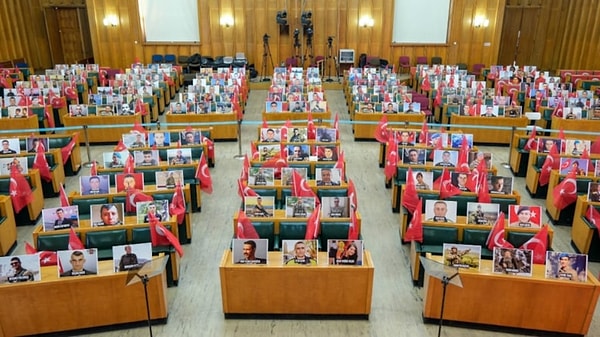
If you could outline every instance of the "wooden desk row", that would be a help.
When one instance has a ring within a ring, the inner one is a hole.
[[[0,195],[0,256],[5,256],[9,254],[13,249],[16,245],[17,232],[15,218],[11,198],[8,196]]]
[[[600,203],[588,201],[587,196],[581,195],[577,199],[574,212],[571,233],[571,244],[579,253],[588,254],[588,261],[599,262],[600,260],[600,239],[598,227],[600,224],[595,224],[588,220],[583,219],[588,217],[588,207],[593,207],[600,208]]]
[[[199,126],[212,128],[211,137],[214,140],[237,140],[237,115],[231,112],[227,113],[192,114],[174,114],[167,112],[165,116],[167,125],[166,126],[167,129],[181,129],[188,125],[195,127]],[[177,125],[168,125],[170,124],[179,124]]]

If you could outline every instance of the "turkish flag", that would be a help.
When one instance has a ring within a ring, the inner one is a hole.
[[[600,225],[600,213],[596,207],[592,205],[589,205],[586,214],[588,221],[598,228],[598,225]],[[600,235],[600,230],[598,230],[598,234]]]
[[[52,108],[57,109],[58,109],[62,108],[66,106],[66,104],[65,100],[55,94],[53,89],[48,90],[48,101],[52,106]]]
[[[534,126],[529,138],[528,139],[523,149],[526,151],[528,151],[532,149],[537,149],[538,147],[537,141],[536,138],[536,126]]]
[[[63,165],[65,165],[70,157],[75,146],[78,142],[79,133],[74,133],[71,140],[68,144],[61,148],[61,152],[63,161]]]
[[[44,117],[47,121],[50,128],[54,128],[55,126],[54,118],[51,115],[52,111],[51,113],[52,106],[43,104],[44,106]],[[42,99],[43,101],[43,96]]]
[[[408,242],[412,241],[423,242],[423,237],[422,214],[422,199],[419,198],[416,208],[412,214],[412,218],[406,231],[403,238],[404,242]]]
[[[231,101],[232,105],[232,109],[235,114],[236,114],[238,122],[239,121],[243,120],[244,115],[243,110],[240,105],[239,102],[238,95],[235,94],[234,93]]]
[[[293,170],[292,175],[292,196],[299,197],[315,197],[316,208],[320,204],[318,197],[310,187],[305,179],[295,170]]]
[[[547,247],[548,231],[548,225],[544,225],[534,236],[523,244],[519,249],[528,249],[533,251],[533,264],[545,264]]]
[[[242,201],[245,201],[245,197],[248,196],[258,196],[258,194],[251,188],[247,185],[247,181],[243,181],[240,177],[240,179],[238,179],[238,194],[242,199]]]
[[[118,143],[114,149],[115,152],[120,152],[126,150],[127,148],[124,143],[122,139],[120,139]]]
[[[40,266],[53,266],[57,265],[57,253],[54,251],[41,251],[38,256],[40,262]],[[25,242],[25,252],[29,255],[38,254],[37,250],[32,245],[27,242]]]
[[[70,206],[69,200],[64,188],[64,186],[61,182],[60,187],[59,195],[61,206],[61,207],[65,207]]]
[[[134,123],[132,128],[130,132],[133,133],[139,133],[143,135],[146,135],[147,131],[137,120]]]
[[[505,240],[504,236],[505,226],[505,216],[503,212],[501,212],[498,218],[494,224],[486,241],[486,245],[489,250],[493,250],[495,246],[496,247],[509,248],[515,248],[509,242]]]
[[[169,206],[170,216],[177,216],[177,220],[178,224],[182,224],[185,218],[186,206],[181,184],[177,184],[176,188]]]
[[[341,181],[345,181],[345,158],[344,151],[340,150],[338,157],[338,159],[333,167],[339,169],[340,173],[340,179]]]
[[[466,137],[467,136],[463,135],[461,145],[458,156],[457,165],[455,172],[460,172],[469,173],[470,171],[467,158],[468,158],[469,148],[468,142]]]
[[[135,105],[134,110],[136,113],[140,113],[143,117],[144,116],[148,114],[148,112],[145,105],[143,101],[143,99],[139,98],[135,100],[137,101],[136,102]]]
[[[239,210],[238,214],[237,223],[237,230],[236,237],[239,239],[259,239],[260,237],[256,230],[254,226],[243,210]]]
[[[90,174],[91,176],[95,176],[98,175],[97,166],[96,161],[92,161],[91,164],[90,170]]]
[[[241,180],[247,183],[248,182],[249,174],[249,170],[251,165],[248,157],[247,154],[245,154],[243,160],[243,164],[241,172],[240,177]]]
[[[557,116],[555,117],[561,118],[563,117],[564,103],[565,102],[561,99],[559,99],[553,111],[552,116]]]
[[[126,212],[130,213],[135,212],[136,212],[137,208],[137,203],[139,202],[143,202],[152,201],[154,200],[152,196],[145,194],[141,191],[136,189],[131,189],[131,188],[126,191],[127,193],[126,203],[125,204],[126,208]]]
[[[85,249],[85,247],[75,232],[72,226],[70,229],[68,244],[68,249],[71,250],[81,249]]]
[[[388,124],[387,115],[383,114],[375,130],[375,131],[374,135],[375,139],[381,143],[387,143],[389,139],[389,136],[387,128]]]
[[[307,139],[310,140],[315,140],[316,138],[316,128],[314,124],[313,117],[311,112],[308,113],[307,122]]]
[[[206,160],[206,158],[203,153],[200,158],[200,160],[196,172],[195,177],[200,182],[200,186],[202,190],[206,193],[211,194],[213,191],[213,186],[212,179]]]
[[[280,131],[280,138],[283,146],[283,142],[286,142],[288,138],[287,135],[288,135],[288,131],[291,127],[292,129],[292,124],[289,118],[281,128]],[[286,155],[287,157],[287,154]]]
[[[201,143],[206,144],[207,150],[207,155],[208,159],[213,160],[214,163],[215,156],[214,147],[214,143],[210,138],[206,137],[201,133],[200,132]]]
[[[263,119],[262,128],[269,128],[269,126],[267,121],[264,117]]]
[[[398,145],[395,139],[396,138],[392,138],[387,146],[386,161],[384,169],[384,173],[386,177],[386,181],[392,179],[396,173],[397,169],[398,159],[399,161],[398,149]]]
[[[561,140],[560,145],[561,143],[561,148],[560,152],[564,152],[566,149],[566,136],[565,136],[563,128],[562,127],[559,129],[558,138]]]
[[[37,249],[30,244],[29,242],[25,242],[25,250],[26,254],[31,255],[35,254],[37,253]]]
[[[334,118],[333,127],[336,131],[336,140],[340,141],[339,124],[339,116],[337,112],[336,113]]]
[[[358,240],[360,234],[358,228],[358,224],[356,214],[356,210],[351,210],[350,213],[350,220],[351,218],[350,225],[348,231],[348,240]]]
[[[544,186],[548,184],[550,175],[553,167],[554,165],[554,159],[552,155],[548,154],[546,157],[544,162],[540,171],[539,182],[539,186]]]
[[[598,136],[592,143],[590,147],[590,153],[595,154],[600,154],[600,136]]]
[[[317,203],[314,210],[308,219],[307,224],[305,235],[305,240],[312,240],[317,238],[320,230],[320,208],[318,204],[318,203]],[[294,173],[296,173],[297,174],[295,170]],[[318,198],[317,201],[318,202]]]
[[[288,163],[286,157],[281,157],[281,155],[277,155],[270,158],[264,162],[261,166],[261,167],[268,168],[272,168],[276,169],[274,174],[276,177],[281,175],[281,169],[284,167],[288,167]]]
[[[433,104],[434,108],[442,105],[442,93],[441,87],[436,90],[436,96],[435,96]]]
[[[15,213],[18,213],[29,204],[32,200],[32,193],[31,188],[28,182],[21,172],[18,170],[16,165],[12,165],[10,173],[10,180],[9,191],[11,199]]]
[[[36,151],[36,153],[33,164],[33,168],[39,169],[40,177],[47,182],[52,182],[52,177],[49,165],[45,156],[45,152],[43,144],[39,141]]]
[[[159,246],[172,245],[181,258],[184,254],[183,249],[177,237],[165,227],[158,220],[154,215],[150,214],[149,224],[151,237],[152,246]]]
[[[477,198],[478,202],[485,203],[490,203],[491,199],[489,191],[489,187],[487,181],[487,170],[486,168],[481,172],[479,174],[479,182],[477,192]],[[485,166],[485,162],[483,161],[482,160],[483,166]]]
[[[123,173],[134,173],[134,168],[135,166],[133,154],[129,153],[128,158],[127,158],[123,167]]]
[[[588,150],[587,146],[584,146],[583,153],[582,151],[581,159],[587,160],[588,164],[587,171],[592,172],[594,172],[595,168],[594,163],[590,158],[589,150]]]
[[[349,179],[348,184],[348,196],[350,208],[352,210],[358,210],[357,195],[355,186],[352,179]]]
[[[65,81],[64,83],[63,81],[63,90],[65,94],[66,97],[70,100],[78,100],[77,88],[72,86],[68,86]]]
[[[450,172],[444,167],[441,175],[434,183],[434,189],[440,189],[440,199],[445,199],[452,196],[460,194],[462,191],[451,183]]]
[[[424,121],[422,125],[421,131],[419,135],[419,143],[422,144],[427,144],[428,130],[428,125],[426,121]],[[432,152],[433,154],[433,151]]]
[[[260,156],[260,154],[258,150],[257,146],[255,142],[251,141],[250,145],[251,147],[251,159],[254,160],[259,160]]]
[[[408,209],[409,212],[412,213],[414,212],[420,200],[418,196],[416,187],[413,175],[412,169],[410,166],[406,175],[406,182],[404,192],[402,198],[402,206]]]
[[[554,188],[552,192],[553,194],[553,205],[561,210],[573,203],[577,200],[576,172],[571,170],[564,179],[556,186]]]
[[[427,91],[431,90],[431,84],[429,78],[429,77],[426,73],[425,75],[422,84],[421,88],[423,91]]]

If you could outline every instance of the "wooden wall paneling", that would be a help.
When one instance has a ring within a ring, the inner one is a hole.
[[[581,52],[582,57],[581,64],[586,65],[586,69],[600,69],[600,63],[598,60],[598,41],[600,41],[600,26],[598,14],[598,6],[600,6],[599,1],[586,2],[585,14],[586,22],[578,24],[583,27],[583,42]],[[588,48],[588,52],[584,51]]]
[[[49,44],[50,50],[50,57],[52,65],[56,64],[60,64],[64,63],[64,57],[62,49],[61,40],[59,30],[59,26],[57,9],[54,7],[45,7],[44,10],[45,23],[47,34],[47,39]]]

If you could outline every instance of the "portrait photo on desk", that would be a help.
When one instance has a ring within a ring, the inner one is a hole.
[[[478,152],[470,151],[468,154],[467,162],[468,160],[469,168],[472,170],[478,167],[479,164],[482,160],[485,161],[486,167],[489,170],[493,169],[492,168],[493,163],[492,162],[493,154],[490,152],[476,151]]]
[[[192,156],[192,148],[178,148],[176,149],[167,149],[167,159],[168,165],[178,165],[191,164],[194,159]],[[201,158],[196,158],[199,159]]]
[[[497,219],[500,211],[499,204],[491,203],[467,202],[467,224],[484,225],[493,225]]]
[[[363,261],[364,249],[363,240],[355,240],[329,239],[327,243],[328,265],[363,266]]]
[[[348,197],[342,196],[337,196],[325,197],[325,196],[321,198],[321,205],[322,209],[321,214],[321,218],[349,218],[349,206]]]
[[[133,151],[134,161],[134,167],[152,166],[156,166],[160,164],[160,158],[158,150],[145,150],[141,151]]]
[[[560,157],[560,162],[559,166],[560,170],[559,170],[561,175],[566,175],[574,170],[576,175],[587,175],[588,171],[589,159],[578,158],[566,157]]]
[[[427,150],[419,148],[409,147],[404,147],[399,149],[401,155],[402,163],[409,165],[425,165],[427,158]]]
[[[251,167],[248,170],[248,185],[267,186],[274,186],[274,178],[275,168]],[[282,178],[283,180],[283,173]]]
[[[481,254],[481,245],[473,245],[450,243],[443,243],[443,261],[444,265],[459,268],[480,270]]]
[[[124,144],[129,150],[129,148],[133,148],[146,147],[147,145],[146,141],[145,134],[135,131],[131,131],[133,132],[122,134],[123,145]]]
[[[232,263],[237,264],[244,264],[248,265],[255,264],[268,264],[268,239],[233,239],[232,244]]]
[[[46,153],[50,150],[49,143],[49,139],[46,137],[38,137],[37,135],[28,136],[26,141],[27,145],[27,152],[32,153],[36,153],[38,144],[42,145]]]
[[[103,159],[102,160],[104,168],[122,168],[130,153],[127,149],[123,151],[105,152],[102,155]]]
[[[257,196],[246,196],[244,199],[244,211],[247,217],[274,217],[275,201],[275,197],[271,196],[263,196],[265,197]]]
[[[25,118],[29,117],[29,108],[26,106],[11,106],[7,107],[7,113],[9,118]],[[21,98],[19,99],[25,99],[23,98],[25,97]]]
[[[155,174],[156,189],[171,189],[175,188],[179,184],[184,185],[184,179],[183,170],[171,170],[167,171],[156,171]]]
[[[168,221],[170,216],[169,211],[169,200],[155,200],[149,201],[136,202],[136,220],[138,224],[149,223],[152,215],[159,221]]]
[[[425,217],[426,221],[437,222],[442,222],[455,223],[457,218],[457,201],[437,200],[431,200],[427,199],[425,205]]]
[[[70,105],[69,108],[69,115],[72,117],[79,117],[88,116],[88,106],[85,104],[78,104],[76,105]]]
[[[1,144],[0,151],[0,155],[11,154],[19,154],[21,151],[19,138],[0,138]]]
[[[341,186],[341,176],[342,176],[340,168],[318,167],[315,170],[315,180],[317,186]]]
[[[152,245],[150,241],[145,243],[142,243],[119,245],[112,246],[112,251],[114,271],[117,272],[127,271],[139,269],[146,263],[152,260]]]
[[[513,176],[496,176],[489,174],[487,177],[488,189],[490,194],[506,194],[504,195],[512,194],[513,190]]]
[[[0,257],[0,284],[39,281],[41,280],[41,271],[39,254],[28,254],[26,255],[22,255],[4,256]]]
[[[445,150],[435,149],[433,156],[433,162],[434,166],[443,167],[456,167],[458,160],[458,151],[454,150]]]
[[[42,211],[42,219],[43,227],[44,231],[49,231],[72,228],[79,228],[79,213],[78,206],[69,206],[50,208],[44,208]]]
[[[302,179],[308,179],[308,177],[307,173],[308,169],[305,167],[285,167],[281,168],[281,185],[284,186],[291,186],[293,183],[292,177],[294,171],[298,172],[298,173]]]
[[[441,132],[434,132],[430,131],[427,135],[427,145],[435,148],[440,146],[443,147],[447,147],[448,145],[449,136],[447,133]]]
[[[414,170],[416,171],[412,171],[412,175],[416,190],[433,190],[433,172],[429,171],[420,171]]]
[[[97,175],[95,176],[80,176],[80,195],[86,195],[105,194],[110,193],[110,175]]]
[[[542,222],[542,206],[534,205],[509,205],[508,215],[509,227],[536,228],[541,228]]]
[[[306,142],[307,140],[307,128],[298,127],[294,127],[290,129],[288,129],[287,136],[287,141],[296,143],[299,142]]]
[[[545,270],[545,277],[549,279],[557,279],[575,282],[587,282],[588,259],[588,255],[564,252],[551,251],[547,251],[546,255]]]
[[[57,260],[58,258],[57,271],[59,277],[70,277],[92,275],[97,275],[99,270],[98,265],[98,257],[97,248],[85,248],[87,249],[69,250],[57,251]]]
[[[575,156],[581,156],[584,152],[586,149],[588,152],[588,154],[590,154],[591,142],[590,140],[574,139],[568,139],[564,141],[566,145],[564,146],[565,148],[564,154]]]
[[[268,127],[266,128],[261,128],[260,131],[260,142],[272,143],[277,142],[277,143],[281,141],[281,129],[279,128],[272,127]]]
[[[533,262],[533,251],[528,249],[510,248],[494,247],[493,252],[493,272],[503,274],[523,276],[532,276]]]
[[[115,175],[116,186],[117,192],[123,192],[128,189],[132,189],[143,190],[144,188],[144,184],[143,173],[120,173]]]
[[[27,157],[5,157],[0,159],[0,175],[10,175],[12,167],[15,166],[17,169],[17,171],[23,174],[27,174],[29,171],[27,164]]]
[[[333,144],[330,145],[332,146],[326,145],[328,146],[319,145],[315,146],[313,156],[316,156],[318,161],[324,161],[335,162],[338,160],[338,156],[339,148]]]
[[[582,115],[583,109],[580,107],[575,106],[573,107],[564,107],[563,110],[563,119],[575,120],[579,120],[582,119]]]
[[[473,134],[452,133],[450,137],[450,143],[452,148],[461,148],[464,135],[464,139],[465,137],[468,143],[468,146],[471,150],[473,147]]]
[[[318,245],[317,240],[282,240],[282,261],[284,266],[313,266],[318,264]]]
[[[316,142],[334,142],[337,140],[336,137],[336,129],[334,128],[328,128],[318,127],[316,130]]]
[[[90,217],[91,227],[116,226],[123,225],[125,220],[124,205],[123,203],[108,203],[104,204],[98,204],[90,205]]]
[[[285,217],[292,218],[308,218],[314,212],[316,203],[314,197],[307,197],[285,196]]]
[[[258,144],[257,148],[259,152],[259,160],[261,161],[265,161],[274,157],[275,157],[279,156],[281,152],[281,148],[280,144],[272,144],[268,145],[262,144]],[[289,145],[288,148],[293,147],[293,146]],[[304,145],[307,147],[308,149],[308,145]],[[288,160],[290,160],[289,157]]]
[[[148,145],[151,147],[166,147],[170,146],[171,141],[170,136],[171,136],[170,132],[167,132],[158,131],[154,132],[149,132],[148,135]]]

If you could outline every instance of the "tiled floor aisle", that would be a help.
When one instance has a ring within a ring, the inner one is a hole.
[[[371,314],[369,320],[287,320],[271,319],[253,320],[224,319],[222,311],[218,267],[224,250],[229,247],[232,234],[232,217],[239,204],[236,183],[242,163],[232,157],[238,153],[238,144],[234,142],[216,143],[217,162],[215,168],[211,170],[215,190],[213,195],[202,195],[202,212],[193,214],[193,243],[185,246],[185,256],[182,261],[181,279],[178,287],[168,289],[169,313],[169,324],[154,327],[154,336],[170,337],[185,336],[295,336],[328,337],[369,336],[388,337],[411,336],[437,336],[437,326],[422,324],[422,289],[412,287],[409,273],[408,245],[401,245],[398,233],[399,216],[390,211],[390,190],[384,188],[382,169],[377,166],[378,144],[371,142],[354,142],[350,125],[346,123],[348,116],[342,91],[329,90],[327,94],[329,106],[334,113],[339,111],[342,122],[342,147],[346,155],[348,176],[353,179],[358,190],[359,208],[363,218],[363,234],[366,246],[371,252],[375,266],[375,275]],[[249,152],[249,141],[256,136],[256,127],[262,123],[260,113],[264,106],[266,91],[254,90],[250,95],[243,127],[242,152]],[[513,334],[459,328],[447,326],[443,330],[442,336],[454,337],[513,336]],[[555,228],[554,249],[570,251],[570,228]],[[494,153],[494,161],[501,175],[511,174],[499,164],[508,160],[507,147],[483,147]],[[96,336],[148,336],[147,326],[138,328],[92,334]],[[17,254],[24,253],[23,240],[31,241],[32,227],[20,227]],[[530,201],[524,186],[524,178],[516,178],[514,186],[521,194],[523,203],[540,203],[544,200]],[[600,324],[598,309],[588,336],[600,336]],[[109,146],[93,146],[92,158],[100,159],[102,152],[111,150]],[[67,178],[67,191],[77,189],[78,177]],[[536,313],[523,313],[533,319],[542,319],[544,307]],[[58,198],[46,199],[46,207],[58,206]],[[590,271],[598,276],[600,264],[590,264]],[[489,307],[489,314],[502,309]],[[547,294],[559,300],[561,294]],[[353,289],[347,289],[348,296],[352,296]],[[306,279],[307,289],[313,280]],[[310,297],[306,296],[306,303],[310,306]],[[83,169],[81,174],[88,174],[88,169]],[[82,150],[83,159],[87,159],[86,153]]]

